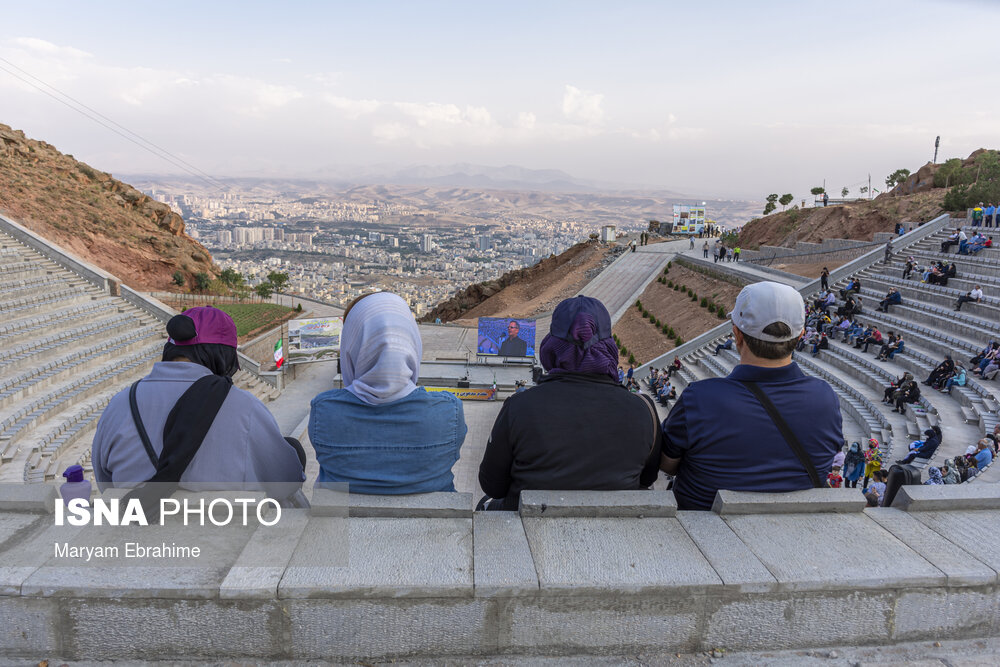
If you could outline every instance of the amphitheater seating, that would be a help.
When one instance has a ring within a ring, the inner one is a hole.
[[[940,244],[955,227],[951,224],[921,240],[895,250],[888,264],[880,256],[858,272],[863,284],[864,311],[859,317],[862,322],[875,324],[884,333],[892,331],[903,334],[907,349],[888,362],[876,361],[873,349],[867,355],[831,337],[830,349],[822,351],[814,358],[808,351],[794,355],[803,372],[828,380],[840,399],[846,431],[875,437],[883,443],[887,461],[904,456],[908,441],[923,438],[923,430],[937,423],[945,431],[944,441],[932,460],[919,463],[934,465],[961,454],[998,423],[997,411],[1000,406],[1000,382],[980,379],[970,373],[966,387],[952,386],[948,396],[925,386],[919,403],[907,406],[905,415],[897,416],[888,405],[881,403],[884,387],[907,370],[922,381],[947,353],[963,364],[992,340],[1000,340],[1000,248],[984,249],[974,256],[940,253]],[[678,390],[698,379],[727,375],[738,360],[736,351],[724,351],[714,357],[715,346],[722,341],[721,336],[681,356],[684,364],[677,386]],[[937,259],[957,262],[958,276],[945,286],[922,284],[916,271],[908,281],[901,278],[905,257],[912,255],[921,265]],[[980,303],[966,303],[960,312],[953,311],[956,299],[977,284],[983,287],[986,298]],[[878,303],[891,286],[900,290],[904,303],[892,307],[888,314],[875,311]],[[1000,480],[1000,467],[991,465],[971,480],[979,482]],[[836,290],[846,285],[846,278],[831,286]],[[964,227],[970,235],[974,228]]]
[[[160,355],[165,337],[163,323],[151,314],[96,287],[49,258],[0,231],[0,342],[5,352],[0,359],[0,482],[39,482],[56,478],[71,464],[90,465],[90,444],[98,419],[113,394],[145,375]],[[243,370],[233,379],[236,385],[270,401],[278,391]]]

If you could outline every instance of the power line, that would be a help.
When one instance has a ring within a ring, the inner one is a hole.
[[[21,76],[0,64],[0,70],[5,72],[42,93],[64,105],[148,152],[199,179],[218,190],[225,190],[227,186],[208,174],[131,130],[123,126],[21,68],[4,58],[0,57],[0,62],[5,63],[42,84],[86,110],[84,111],[33,82]]]

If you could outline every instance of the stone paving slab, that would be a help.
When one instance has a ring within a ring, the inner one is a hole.
[[[551,491],[526,490],[521,493],[519,510],[522,517],[540,517],[555,518],[578,517],[625,517],[632,518],[655,517],[671,517],[676,515],[677,507],[676,501],[671,491],[652,491],[646,490],[624,491]]]
[[[563,595],[609,595],[666,592],[679,593],[686,589],[702,590],[721,586],[723,582],[676,519],[666,518],[629,519],[617,518],[572,518],[556,520],[524,517],[523,522],[543,593]]]
[[[711,510],[720,515],[759,514],[846,513],[859,513],[866,507],[866,499],[855,489],[811,489],[787,493],[765,493],[718,490]]]
[[[0,484],[0,513],[9,511],[18,512],[24,511],[53,513],[54,509],[54,502],[58,495],[58,490],[56,484]]]
[[[480,597],[505,597],[537,594],[539,583],[532,556],[522,522],[516,512],[477,512],[474,517],[474,528],[475,596]]]
[[[440,598],[473,597],[473,519],[314,518],[310,520],[279,586],[278,595],[282,598]]]
[[[220,586],[255,531],[255,527],[230,526],[224,530],[210,524],[206,526],[165,526],[152,533],[146,527],[51,527],[33,541],[33,547],[42,564],[21,585],[21,594],[27,596],[91,598],[166,598],[207,599],[219,597]],[[181,565],[174,565],[170,558],[130,558],[125,550],[125,542],[136,542],[144,546],[200,545],[205,553],[194,566],[191,559],[180,559]],[[52,545],[63,542],[79,545],[116,545],[119,549],[117,557],[96,559],[76,565],[65,559],[56,559]]]
[[[867,508],[865,514],[945,574],[949,585],[962,586],[990,585],[997,581],[997,572],[978,560],[907,513],[895,508]]]
[[[471,518],[474,506],[473,495],[468,493],[441,492],[399,495],[378,495],[350,494],[316,487],[313,492],[312,505],[313,516],[331,516],[369,518],[379,517],[400,518]]]
[[[272,527],[258,527],[220,585],[220,599],[245,599],[272,600],[277,598],[277,589],[299,541],[310,519],[305,510],[284,511],[279,525]]]
[[[709,562],[726,587],[742,592],[769,592],[777,589],[777,580],[764,565],[737,536],[721,517],[708,512],[692,511],[682,511],[677,513],[677,518],[681,525]]]
[[[1000,573],[1000,512],[993,510],[965,510],[957,512],[937,511],[914,512],[909,515],[944,537],[996,571]]]
[[[957,485],[911,485],[901,486],[892,506],[911,512],[920,511],[950,511],[1000,509],[1000,489],[997,485],[959,484]]]
[[[774,576],[783,590],[849,590],[941,586],[946,583],[945,575],[863,513],[851,514],[778,514],[725,516],[724,520]]]

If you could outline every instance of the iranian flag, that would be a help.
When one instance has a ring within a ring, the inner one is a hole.
[[[284,362],[283,347],[282,339],[280,337],[275,345],[274,350],[274,360],[278,369],[280,369]]]

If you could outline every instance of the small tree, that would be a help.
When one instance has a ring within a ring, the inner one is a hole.
[[[263,300],[269,299],[273,295],[274,288],[272,284],[268,282],[264,282],[257,285],[254,290],[257,296]]]
[[[702,297],[701,301],[700,302],[700,307],[707,308],[709,304],[708,305],[708,301],[707,297]]]
[[[891,189],[906,181],[911,172],[907,169],[898,169],[885,178],[885,182],[887,187]]]
[[[630,364],[637,364],[636,359],[633,354],[630,353],[629,356],[628,360]]]
[[[274,271],[269,273],[267,277],[268,281],[273,287],[275,292],[281,292],[289,281],[289,277],[287,273]]]
[[[172,280],[173,284],[179,287],[181,287],[185,284],[186,280],[184,275],[179,269],[173,273]]]
[[[203,272],[200,272],[194,275],[195,281],[195,289],[200,292],[204,292],[208,287],[211,281],[211,280],[207,273]]]
[[[301,303],[297,303],[295,310],[297,313],[301,313],[303,309]]]
[[[868,193],[870,191],[869,190],[868,186],[863,186],[859,188],[859,193],[863,195]]]
[[[842,198],[846,198],[848,196],[849,192],[849,188],[845,186],[845,187],[842,188],[841,193]]]
[[[768,215],[776,209],[776,203],[778,199],[779,195],[777,194],[769,194],[766,198],[766,203],[763,214]]]
[[[816,186],[816,187],[811,188],[810,192],[815,196],[819,196],[825,193],[826,192],[824,187],[820,186]]]
[[[244,278],[242,274],[231,268],[228,268],[223,270],[219,277],[219,278],[228,288],[237,288],[244,284]]]
[[[683,345],[685,341],[682,337],[678,335],[675,339],[675,344],[678,346]]]
[[[794,197],[792,194],[783,194],[777,202],[782,206],[782,211],[790,203],[793,201]]]

